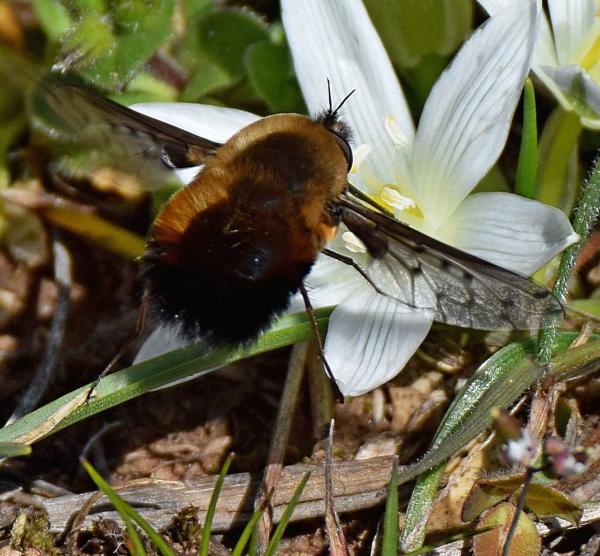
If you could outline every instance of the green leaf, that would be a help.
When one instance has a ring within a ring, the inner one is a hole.
[[[432,505],[438,490],[438,486],[445,469],[445,461],[424,472],[418,479],[413,489],[406,512],[402,532],[400,538],[400,546],[403,552],[412,551],[422,546],[426,535],[426,529],[425,529]]]
[[[382,556],[396,556],[398,553],[398,495],[397,472],[397,463],[394,459],[390,481],[388,487],[383,529]]]
[[[49,0],[33,0],[33,7],[36,13],[38,19],[43,29],[51,41],[56,41],[68,30],[71,25],[71,18],[68,11],[59,0],[47,1]]]
[[[577,504],[568,498],[568,496],[549,485],[534,482],[529,485],[526,498],[526,507],[540,518],[549,517],[557,517],[562,518],[575,525],[582,515],[582,508]]]
[[[24,456],[31,454],[32,450],[30,445],[25,444],[13,442],[0,442],[0,457],[2,458]]]
[[[250,81],[256,92],[265,101],[271,112],[304,112],[305,108],[299,88],[293,75],[292,62],[286,46],[273,44],[268,41],[261,41],[249,46],[245,58],[245,63]]]
[[[600,317],[600,297],[592,297],[594,298],[572,300],[568,302],[568,307],[573,309],[581,313],[594,317]]]
[[[473,15],[473,3],[469,0],[438,0],[434,2],[423,2],[423,0],[366,0],[365,4],[369,14],[380,35],[390,57],[395,64],[402,68],[412,68],[432,54],[445,57],[453,53],[467,35],[471,32]]]
[[[126,529],[134,545],[134,553],[142,555],[145,554],[141,541],[133,524],[134,521],[146,534],[152,543],[159,551],[164,556],[175,556],[173,551],[162,538],[147,521],[116,493],[87,460],[82,459],[82,464],[96,485],[109,499],[125,523]]]
[[[251,44],[261,41],[268,40],[268,33],[266,25],[261,19],[250,12],[238,9],[232,8],[208,13],[202,17],[198,23],[197,33],[199,44],[203,52],[208,56],[209,60],[221,67],[231,78],[237,79],[242,77],[245,73],[244,58],[246,51]]]
[[[305,313],[298,313],[280,318],[270,331],[261,336],[254,344],[242,349],[227,349],[223,348],[210,350],[203,344],[193,344],[116,372],[102,379],[90,401],[80,406],[54,428],[52,432],[57,431],[98,413],[155,389],[189,377],[206,374],[226,364],[261,353],[289,345],[310,338],[312,331],[309,319]],[[58,411],[89,390],[90,385],[86,385],[65,395],[25,416],[0,430],[0,441],[15,441],[40,427]],[[325,330],[332,308],[322,308],[315,311],[321,334]]]
[[[274,556],[283,535],[291,517],[298,503],[300,497],[310,477],[310,472],[307,472],[299,483],[294,491],[290,500],[276,528],[264,553],[264,556]]]
[[[106,495],[121,517],[124,523],[130,540],[132,544],[131,548],[135,556],[143,556],[145,553],[141,540],[125,507],[126,503],[121,499],[104,479],[100,475],[87,460],[82,460],[82,464],[85,469],[98,488]]]
[[[401,538],[401,549],[406,550],[414,550],[422,544],[425,532],[424,525],[434,499],[443,469],[440,465],[461,449],[470,441],[490,426],[492,419],[491,412],[492,408],[508,408],[545,370],[535,359],[538,344],[534,338],[521,342],[516,342],[504,347],[483,363],[475,372],[448,409],[439,427],[430,449],[418,462],[400,469],[398,477],[400,484],[424,473],[418,480],[412,495],[405,519],[405,525]],[[558,335],[555,345],[556,351],[566,349],[577,334],[564,332]]]
[[[229,86],[235,82],[226,71],[216,64],[209,61],[205,61],[195,67],[187,84],[181,95],[182,102],[191,102],[198,101],[204,97]]]
[[[513,475],[500,477],[492,479],[479,479],[473,486],[463,506],[461,514],[461,519],[466,522],[474,520],[478,517],[485,511],[501,502],[506,500],[513,494],[519,490],[523,484],[525,477],[523,473]]]
[[[244,528],[230,556],[242,556],[246,545],[252,536],[256,526],[258,522],[265,510],[264,509],[259,509],[254,512]]]
[[[473,542],[473,552],[474,556],[496,555],[503,554],[504,542],[515,512],[515,505],[505,502],[487,511],[482,517],[477,528],[497,526],[495,528],[474,537]],[[510,548],[510,555],[540,554],[541,548],[541,539],[533,522],[525,512],[520,512],[518,523]]]
[[[554,357],[549,371],[557,382],[578,378],[597,371],[595,364],[600,360],[600,341],[596,335],[593,335],[592,340],[582,345],[568,350],[558,354]]]
[[[199,553],[200,556],[208,556],[210,545],[212,523],[215,512],[218,499],[219,498],[223,483],[233,459],[233,454],[230,454],[226,459],[222,466],[218,477],[212,492],[208,507],[204,524],[202,528],[202,538]]]
[[[547,120],[541,135],[539,145],[539,161],[537,177],[537,189],[535,198],[544,203],[559,208],[569,215],[575,200],[579,186],[578,140],[582,130],[581,121],[575,113],[565,111],[562,107],[557,107]]]
[[[87,13],[99,14],[103,14],[107,12],[108,8],[107,4],[108,0],[69,0],[69,3],[75,13],[79,14],[79,15]]]
[[[519,156],[515,181],[515,192],[524,197],[532,199],[535,197],[536,183],[536,176],[538,159],[537,144],[537,121],[536,112],[535,93],[532,81],[527,79],[524,86],[523,105],[523,126]]]
[[[178,93],[176,89],[163,81],[158,79],[147,72],[141,71],[135,75],[129,84],[126,91],[115,95],[111,95],[111,99],[126,106],[131,104],[145,102],[173,102],[177,100]]]
[[[494,165],[476,186],[472,193],[489,192],[511,192],[511,187],[507,180],[497,165]]]
[[[73,27],[73,31],[65,36],[62,49],[63,57],[73,60],[69,65],[69,69],[78,71],[89,81],[103,88],[113,90],[125,85],[141,67],[172,34],[171,22],[175,6],[175,0],[131,0],[127,2],[111,2],[111,10],[106,13],[82,11],[82,16]]]

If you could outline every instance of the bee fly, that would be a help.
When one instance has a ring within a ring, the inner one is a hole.
[[[435,319],[453,325],[483,329],[530,329],[538,327],[545,312],[562,312],[562,306],[550,291],[517,274],[438,241],[392,218],[388,213],[346,181],[352,162],[349,130],[338,114],[349,95],[334,109],[330,98],[329,107],[316,119],[296,114],[280,114],[264,117],[239,130],[224,144],[213,142],[110,101],[88,89],[52,78],[42,90],[42,100],[55,114],[64,114],[74,132],[96,126],[98,148],[124,144],[157,171],[204,165],[192,181],[169,199],[151,227],[141,268],[150,311],[163,322],[180,324],[185,336],[204,339],[214,344],[243,344],[256,338],[289,305],[291,297],[300,290],[315,327],[316,323],[303,282],[320,253],[353,266],[374,289],[408,307],[430,311]],[[358,237],[377,264],[362,268],[352,259],[325,247],[342,223]],[[383,271],[394,279],[377,281]]]

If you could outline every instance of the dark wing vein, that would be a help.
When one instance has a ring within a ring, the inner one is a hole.
[[[214,142],[148,116],[139,113],[103,97],[87,87],[71,83],[67,77],[51,75],[40,82],[34,101],[34,108],[49,117],[51,123],[58,124],[56,132],[70,135],[74,138],[83,134],[89,142],[92,134],[98,148],[109,147],[114,144],[125,145],[127,154],[156,159],[171,168],[182,168],[200,165],[218,149],[220,143]]]
[[[375,259],[365,271],[372,281],[386,294],[409,306],[431,310],[435,320],[454,325],[487,330],[516,329],[521,330],[538,328],[545,313],[562,313],[562,306],[549,290],[534,283],[527,278],[443,243],[417,231],[404,224],[360,204],[346,196],[342,201],[342,219],[349,229],[363,241]]]

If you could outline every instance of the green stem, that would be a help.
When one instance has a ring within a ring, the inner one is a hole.
[[[536,184],[536,176],[538,160],[537,125],[535,93],[533,85],[530,79],[527,79],[524,86],[523,99],[523,128],[516,175],[515,182],[515,192],[519,195],[532,199],[535,197]]]
[[[582,130],[582,126],[579,117],[573,112],[568,112],[561,108],[557,108],[548,119],[540,143],[540,156],[541,162],[538,171],[538,182],[536,199],[544,203],[561,209],[561,202],[565,195],[565,185],[567,181],[569,169],[569,164],[572,154]]]
[[[559,267],[556,281],[554,285],[553,292],[558,299],[564,302],[567,291],[568,282],[575,264],[576,258],[581,248],[585,242],[596,220],[600,206],[600,154],[594,161],[593,167],[582,194],[578,205],[575,210],[575,218],[573,224],[574,231],[580,236],[580,240],[566,249],[563,254]],[[555,317],[548,317],[539,333],[538,359],[543,364],[549,364],[557,332],[559,319]]]

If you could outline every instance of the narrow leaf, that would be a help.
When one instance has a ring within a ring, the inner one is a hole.
[[[537,182],[536,199],[544,203],[559,208],[568,213],[572,207],[579,184],[577,177],[577,143],[582,130],[580,118],[573,112],[567,112],[559,106],[548,118],[540,137],[538,153],[539,159]]]
[[[253,533],[255,527],[258,522],[264,511],[264,507],[254,512],[244,528],[230,556],[242,556],[244,550],[246,545],[250,539]]]
[[[141,556],[145,554],[141,540],[128,513],[125,509],[125,502],[121,499],[104,479],[100,475],[87,460],[83,459],[81,463],[98,488],[107,496],[121,517],[125,525],[127,533],[131,542],[134,555]]]
[[[61,420],[54,419],[51,426],[31,441],[32,442],[93,415],[153,390],[183,379],[203,375],[229,363],[261,353],[296,343],[311,336],[311,326],[306,313],[299,313],[282,317],[270,331],[259,338],[254,344],[242,349],[210,349],[200,343],[193,344],[116,372],[102,379],[98,385],[93,398],[86,403],[76,403],[74,410],[65,416],[61,411],[62,407],[70,407],[71,402],[85,396],[91,385],[84,386],[65,395],[25,416],[0,430],[0,441],[19,441],[41,426],[56,415],[61,414]],[[325,331],[331,308],[322,308],[315,311],[321,332]]]
[[[438,490],[438,486],[445,469],[445,461],[424,472],[418,479],[412,492],[406,512],[404,523],[400,540],[400,547],[402,551],[407,552],[418,548],[422,546],[426,535],[426,526],[436,494]]]
[[[264,554],[264,556],[273,556],[276,552],[277,548],[292,515],[298,503],[300,497],[307,483],[310,476],[310,472],[307,472],[297,486],[275,530]]]
[[[406,526],[403,531],[401,539],[401,546],[404,550],[417,548],[423,543],[425,523],[436,493],[438,483],[444,469],[443,463],[489,426],[492,422],[491,409],[496,407],[506,409],[519,398],[528,387],[543,373],[544,369],[535,359],[537,344],[534,338],[525,341],[512,343],[497,352],[480,366],[455,399],[447,411],[429,450],[418,462],[400,469],[398,476],[399,484],[406,482],[427,471],[417,482],[410,501],[405,520]],[[556,351],[565,350],[576,336],[576,333],[560,333],[555,344]]]
[[[152,543],[159,551],[164,556],[174,556],[174,553],[164,540],[141,515],[137,512],[115,492],[112,488],[101,476],[87,460],[83,459],[82,464],[96,485],[109,499],[125,523],[127,531],[135,546],[136,554],[145,554],[138,535],[132,522],[134,520],[146,534]],[[140,552],[137,552],[139,548]]]
[[[524,86],[523,105],[523,126],[519,156],[515,181],[515,192],[520,195],[532,199],[535,197],[536,177],[538,158],[537,143],[537,124],[535,94],[533,83],[530,79],[527,79]]]
[[[214,487],[206,514],[205,522],[202,528],[202,537],[199,554],[201,556],[208,556],[209,552],[211,533],[212,523],[216,508],[216,505],[222,488],[224,480],[227,474],[233,458],[233,454],[230,454],[226,459],[222,466],[217,480]]]
[[[388,489],[384,519],[382,549],[381,556],[396,556],[398,553],[398,492],[397,469],[397,461],[394,460],[391,476]]]
[[[22,443],[10,442],[0,442],[0,458],[10,457],[14,457],[23,456],[31,454],[31,446]]]

